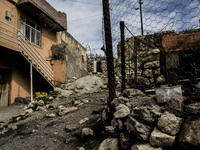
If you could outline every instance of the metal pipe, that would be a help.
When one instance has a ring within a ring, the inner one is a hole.
[[[0,38],[2,38],[9,41],[14,43],[17,44],[19,43],[17,42],[16,42],[7,38],[0,36]]]
[[[31,101],[33,101],[33,72],[32,68],[33,66],[31,61],[30,66],[30,83],[31,97]]]

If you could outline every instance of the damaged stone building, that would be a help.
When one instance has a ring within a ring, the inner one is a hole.
[[[146,89],[154,87],[157,85],[166,84],[170,84],[175,85],[179,84],[182,85],[182,88],[193,88],[198,82],[199,71],[200,65],[198,57],[199,57],[200,41],[200,33],[199,29],[194,29],[196,30],[191,30],[179,32],[171,31],[167,31],[141,36],[137,36],[150,44],[155,48],[150,48],[150,47],[141,42],[140,42],[137,55],[137,87],[145,87]],[[134,61],[135,57],[134,44],[134,37],[126,38],[125,50],[126,64],[126,68],[127,80],[133,83],[134,77]],[[121,59],[120,53],[121,55],[121,42],[118,45],[118,64]],[[192,80],[195,79],[195,81]]]
[[[65,13],[57,11],[45,0],[1,0],[0,3],[1,10],[0,11],[0,78],[0,107],[9,105],[13,103],[16,97],[30,97],[32,98],[35,92],[48,92],[52,90],[57,82],[59,83],[66,82],[66,77],[68,65],[67,60],[59,62],[53,59],[51,49],[53,45],[58,45],[62,42],[69,47],[79,54],[73,56],[75,60],[77,56],[82,58],[80,63],[86,62],[86,51],[67,31],[67,17]],[[84,68],[84,65],[80,66]]]

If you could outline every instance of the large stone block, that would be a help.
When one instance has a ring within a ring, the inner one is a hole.
[[[138,77],[137,82],[138,85],[141,86],[149,86],[150,84],[150,82],[148,78],[142,77]]]
[[[165,106],[166,110],[176,115],[177,116],[181,116],[183,113],[184,101],[184,97],[182,96],[176,96],[174,97],[167,102]]]
[[[196,103],[192,103],[186,106],[185,109],[186,113],[192,115],[200,115],[200,102],[194,102]]]
[[[156,128],[155,127],[152,133],[151,132],[150,138],[149,140],[151,145],[153,146],[160,147],[172,146],[175,142],[175,136],[172,136],[164,133],[160,131]]]
[[[124,96],[127,97],[132,97],[140,95],[145,95],[143,92],[137,89],[125,89],[123,93]]]
[[[166,113],[163,113],[161,117],[160,116],[159,120],[157,124],[157,126],[162,132],[172,135],[176,135],[180,130],[181,124],[182,126],[183,119],[175,116],[175,115],[168,112],[164,112]]]
[[[130,110],[126,105],[122,104],[118,105],[116,108],[116,112],[113,114],[115,118],[123,118],[129,115],[130,114]]]
[[[163,84],[165,81],[165,79],[163,75],[159,76],[156,78],[156,84]]]
[[[100,145],[100,146],[98,150],[118,150],[119,148],[119,143],[118,138],[108,138],[104,140]]]
[[[131,141],[132,139],[130,138],[132,137],[125,133],[120,133],[120,146],[122,149],[126,149],[130,147],[131,145]]]
[[[142,123],[143,122],[147,124],[150,124],[151,125],[155,123],[161,115],[160,110],[160,106],[159,108],[158,104],[156,108],[156,104],[154,107],[150,106],[144,106],[137,108],[134,109],[134,113],[138,115],[138,116]]]
[[[152,69],[144,69],[142,72],[142,76],[145,77],[152,78],[153,77],[153,73]]]
[[[130,115],[125,122],[125,124],[124,122],[126,128],[128,132],[134,134],[138,139],[143,140],[148,140],[151,130],[151,128],[149,126],[145,125],[142,123],[141,123],[132,117]]]
[[[200,147],[200,118],[199,118],[195,120],[191,119],[192,118],[187,118],[183,126],[179,136],[179,142],[186,145],[188,144]]]
[[[131,150],[163,150],[163,148],[161,147],[156,148],[158,147],[152,147],[149,143],[146,143],[142,144],[134,144],[131,148]]]
[[[160,61],[151,61],[153,62],[148,62],[144,64],[144,68],[147,69],[159,68],[160,66]]]

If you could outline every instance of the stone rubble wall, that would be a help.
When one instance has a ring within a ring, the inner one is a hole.
[[[150,34],[142,36],[137,36],[142,39],[147,43],[149,43],[154,46],[154,49],[150,48],[142,43],[139,44],[137,55],[138,60],[137,61],[137,67],[138,73],[137,71],[138,78],[138,82],[139,86],[146,86],[146,87],[164,83],[166,79],[161,75],[160,70],[160,53],[159,49],[162,48],[162,41],[163,37],[173,35],[179,35],[187,33],[199,32],[200,30],[199,29],[196,29],[192,30],[188,30],[180,32],[170,31],[165,31],[152,34]],[[127,38],[125,42],[125,48],[126,68],[126,72],[127,84],[131,86],[132,86],[134,78],[134,48],[134,37],[130,37],[132,38]],[[118,56],[116,65],[121,66],[121,42],[119,42],[117,46],[117,54]],[[120,78],[121,71],[120,67],[116,69],[117,76]]]
[[[176,96],[172,98],[166,102],[158,101],[155,95],[148,96],[144,94],[144,93],[137,89],[126,89],[120,97],[120,95],[116,98],[115,98],[111,104],[115,109],[112,120],[106,124],[105,128],[105,132],[107,133],[109,138],[105,139],[100,146],[98,150],[104,150],[108,149],[117,150],[158,150],[187,149],[191,149],[195,150],[200,149],[200,102],[194,102],[191,104],[186,104],[187,98],[180,96]],[[104,144],[108,142],[113,144],[108,145]]]
[[[64,42],[61,43],[56,45],[53,45],[51,49],[52,51],[52,60],[62,60],[66,61],[66,71],[65,80],[66,82],[74,77],[79,78],[83,77],[87,75],[87,64],[83,59],[82,54],[80,49],[75,49],[71,47],[71,46]]]

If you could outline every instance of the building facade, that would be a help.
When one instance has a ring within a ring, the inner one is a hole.
[[[55,45],[57,41],[57,32],[64,31],[68,30],[67,29],[66,13],[59,12],[52,7],[49,3],[44,0],[1,0],[0,3],[0,60],[0,107],[9,105],[13,103],[16,97],[30,97],[36,91],[48,92],[53,89],[54,85],[54,72],[50,62],[52,54],[51,49],[52,45]]]

